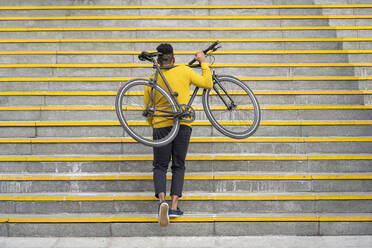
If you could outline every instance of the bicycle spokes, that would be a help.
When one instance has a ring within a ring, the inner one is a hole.
[[[258,111],[258,104],[253,94],[248,87],[246,87],[243,83],[236,79],[228,76],[222,76],[216,80],[213,88],[207,92],[203,99],[203,103],[208,118],[215,127],[222,133],[230,137],[237,138],[242,138],[247,137],[256,130],[260,114]]]

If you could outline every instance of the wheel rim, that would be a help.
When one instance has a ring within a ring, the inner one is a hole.
[[[144,97],[143,95],[144,87],[150,87],[150,83],[145,80],[136,80],[130,82],[119,90],[116,105],[116,111],[120,122],[127,133],[133,138],[139,142],[146,145],[155,147],[162,146],[172,141],[178,131],[178,120],[174,118],[174,127],[167,136],[158,140],[152,140],[152,127],[147,122],[146,117],[143,116],[144,106]],[[176,108],[169,96],[162,88],[156,86],[156,94],[161,94],[171,104],[167,103],[174,113]]]
[[[215,85],[216,88],[210,89],[207,90],[204,95],[203,104],[208,118],[218,131],[227,136],[240,139],[245,138],[253,134],[257,130],[260,120],[260,112],[258,103],[252,91],[237,79],[228,77],[219,77],[219,80],[223,86],[228,92],[232,100],[226,95],[222,89]],[[228,108],[218,95],[216,91],[219,91],[220,95],[225,101],[230,108]]]

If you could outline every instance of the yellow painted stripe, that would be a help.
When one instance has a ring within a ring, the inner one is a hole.
[[[372,199],[370,195],[314,195],[316,201],[317,200],[368,200]]]
[[[326,137],[322,138],[304,138],[303,139],[305,143],[308,142],[368,142],[372,141],[372,137],[336,137],[330,138]]]
[[[371,30],[372,26],[336,26],[332,27],[328,26],[302,26],[298,27],[86,27],[80,28],[72,27],[64,28],[60,27],[48,28],[0,28],[0,32],[47,32],[54,31],[58,32],[63,31],[270,31],[293,30]]]
[[[349,175],[345,174],[347,175],[311,175],[311,178],[314,180],[358,180],[365,179],[369,180],[372,179],[372,175]]]
[[[77,10],[118,9],[306,9],[329,8],[372,8],[372,4],[317,4],[313,5],[118,5],[104,6],[100,5],[92,6],[42,6],[1,6],[0,10]]]
[[[362,174],[364,175],[260,175],[262,176],[254,175],[216,175],[214,176],[214,180],[368,180],[372,179],[372,175],[366,175]]]
[[[271,16],[267,15],[263,16],[223,16],[174,16],[171,15],[167,16],[50,16],[28,17],[16,16],[18,17],[0,17],[0,21],[8,21],[43,20],[275,20],[312,19],[371,19],[372,15],[304,15],[282,16]]]
[[[0,127],[36,127],[36,122],[0,122]]]
[[[372,195],[264,195],[266,196],[258,195],[213,195],[201,195],[199,196],[183,196],[182,200],[191,201],[262,201],[304,201],[327,200],[372,200]],[[0,196],[0,201],[69,201],[150,201],[148,200],[154,201],[158,200],[153,196],[114,196],[110,195],[96,196],[44,196],[40,195],[38,196]],[[171,197],[166,197],[166,200],[171,200]]]
[[[367,222],[372,221],[372,217],[338,217],[334,217],[320,216],[319,219],[319,221],[324,222],[349,222],[347,221],[354,222],[363,222],[363,221]]]
[[[43,91],[39,92],[35,91],[31,92],[19,92],[13,91],[11,92],[0,92],[0,95],[5,96],[56,96],[114,96],[118,93],[114,91]],[[135,94],[138,95],[143,95],[142,91],[141,93]]]
[[[281,143],[296,143],[319,142],[368,142],[372,141],[372,137],[348,137],[328,138],[325,137],[321,138],[303,138],[299,137],[299,138],[294,137],[290,138],[266,137],[255,137],[244,139],[238,139],[240,140],[230,138],[220,137],[209,137],[207,138],[191,138],[191,143],[254,143],[258,142],[267,143],[265,142],[274,143],[276,142]],[[1,138],[0,141],[1,143]]]
[[[30,92],[18,91],[9,91],[7,92],[0,92],[0,96],[116,96],[117,92],[115,91],[34,91]],[[283,90],[273,91],[255,90],[257,91],[253,91],[255,95],[357,95],[372,94],[372,90],[321,90],[303,91],[299,90],[287,91]],[[141,96],[144,94],[143,91],[134,91],[129,93],[132,96]],[[228,91],[232,95],[241,95],[245,93],[242,91]],[[202,92],[198,92],[198,95],[202,95]],[[213,94],[216,95],[216,93]]]
[[[371,67],[372,63],[364,62],[358,63],[232,63],[214,64],[210,66],[212,67],[218,68],[223,67]],[[0,68],[152,68],[152,65],[148,64],[0,64]]]
[[[27,107],[0,107],[0,111],[111,111],[115,110],[115,107],[111,106],[55,106],[29,107],[25,106]]]
[[[113,82],[120,81],[118,82],[128,81],[135,78],[142,78],[140,77],[52,77],[50,78],[0,78],[0,82],[78,82],[82,81],[95,82]],[[372,80],[372,76],[305,76],[283,77],[279,76],[267,77],[263,77],[255,76],[253,77],[236,77],[239,79],[245,81],[341,81],[348,80],[346,81],[353,80]]]
[[[40,107],[22,106],[14,106],[12,107],[0,107],[0,111],[114,111],[116,107],[112,106],[44,106]],[[332,110],[353,110],[358,109],[367,110],[372,109],[372,105],[322,105],[292,106],[290,105],[286,106],[282,106],[279,105],[275,106],[260,106],[260,110],[327,110],[325,109]],[[218,122],[224,125],[250,125],[252,122],[232,121],[226,121],[222,122]],[[144,121],[133,121],[128,123],[132,125],[149,125]],[[197,125],[209,125],[209,122],[203,122],[199,121]],[[204,109],[198,106],[193,108],[198,111],[202,111]],[[220,107],[213,107],[214,110],[224,109],[226,108]],[[138,108],[126,108],[129,110],[138,110]],[[252,108],[244,108],[238,109],[250,109]]]
[[[347,175],[186,175],[184,180],[372,180],[372,174],[366,175],[367,174],[357,175],[351,175],[345,174]],[[151,180],[153,179],[152,175],[133,175],[111,176],[25,176],[19,175],[21,176],[0,176],[0,181],[118,181],[127,180],[131,181],[136,180]],[[167,176],[167,180],[171,180],[172,176]]]
[[[317,222],[319,217],[315,216],[292,216],[290,217],[216,217],[215,221],[218,222],[284,222],[282,221],[291,222],[298,222],[302,221],[309,222]]]
[[[14,122],[11,121],[7,122],[0,122],[0,127],[29,127],[60,126],[120,126],[120,122],[110,121],[104,121],[100,122],[96,121],[90,122],[79,121],[75,122],[38,122],[40,121],[35,122],[29,121],[31,122]],[[319,121],[299,121],[261,121],[260,124],[262,126],[327,126],[356,125],[372,125],[372,120],[362,120],[340,121],[331,121],[327,120]],[[192,124],[195,126],[202,126],[211,125],[210,122],[204,121],[196,121]],[[238,121],[237,124],[241,124]]]
[[[372,123],[372,121],[369,120],[363,121],[364,120],[360,121],[356,120],[354,121],[300,121],[300,125],[304,125],[308,126],[315,125],[371,125]],[[290,122],[286,123],[285,122],[282,124],[286,125],[290,125],[295,124]],[[265,125],[263,120],[260,124],[261,125]],[[272,125],[275,125],[275,123],[272,123]]]
[[[186,161],[199,161],[197,160],[206,161],[256,161],[289,161],[294,160],[298,161],[315,160],[372,160],[372,155],[368,154],[362,155],[297,155],[274,155],[276,156],[262,154],[264,155],[197,155],[190,155],[186,157]],[[0,156],[0,161],[5,162],[53,162],[58,161],[60,162],[77,161],[81,162],[86,161],[152,161],[152,156],[126,156],[118,155],[116,156]]]
[[[334,155],[330,156],[326,155],[318,155],[320,156],[311,155],[307,156],[303,155],[297,155],[287,156],[283,155],[271,156],[253,156],[255,155],[247,156],[242,155],[238,156],[218,155],[216,155],[211,158],[211,160],[229,161],[232,160],[238,161],[240,160],[245,161],[256,160],[260,161],[261,160],[267,161],[265,160],[285,161],[289,160],[287,161],[295,160],[300,161],[305,160],[303,161],[310,160],[368,160],[372,159],[372,155]]]
[[[245,54],[270,54],[274,55],[279,54],[368,54],[372,53],[372,50],[227,50],[223,51],[216,51],[212,54],[224,55]],[[0,51],[0,55],[137,55],[141,53],[141,51]],[[182,55],[191,55],[196,53],[196,51],[174,51],[175,54]],[[95,78],[94,76],[89,78]]]
[[[189,195],[187,196],[183,196],[182,200],[191,201],[263,201],[304,201],[327,200],[372,200],[372,195]],[[40,195],[36,196],[0,196],[0,201],[72,201],[155,201],[158,199],[153,196],[124,195],[120,196],[114,195],[86,196],[47,196]],[[170,196],[165,198],[168,200],[171,200]]]
[[[0,43],[90,43],[142,43],[161,43],[165,42],[172,43],[177,43],[181,42],[185,43],[194,42],[213,42],[217,40],[224,42],[365,42],[372,41],[372,38],[247,38],[243,39],[227,38],[215,38],[211,39],[207,38],[191,39],[175,39],[164,38],[162,39],[158,39],[1,39]]]
[[[86,157],[88,156],[82,157],[51,157],[45,156],[41,157],[37,156],[0,156],[0,161],[31,162],[43,162],[50,161],[48,162],[57,161],[61,161],[65,162],[70,161],[125,161],[142,160],[146,161],[147,160],[152,160],[152,156],[132,157],[110,156],[92,156]]]
[[[71,218],[65,217],[61,218],[55,217],[56,218],[51,217],[29,218],[19,218],[15,217],[13,218],[9,218],[7,222],[12,223],[96,223],[94,222],[99,223],[122,222],[156,222],[158,218],[142,218],[128,217],[120,219],[121,218],[105,217],[101,217],[75,218]]]
[[[346,160],[368,160],[372,159],[372,155],[351,155],[353,156],[347,155],[309,155],[308,158],[308,160]]]
[[[0,138],[0,143],[31,143],[31,139],[17,138],[11,139],[13,138]]]
[[[301,76],[295,76],[291,78],[293,79],[291,80],[297,81],[306,80],[313,81],[317,80],[324,81],[343,80],[367,80],[372,79],[372,77],[364,76],[333,76],[335,77],[329,76],[315,76],[311,77]]]
[[[349,109],[372,109],[372,106],[366,105],[357,105],[353,106],[351,105],[344,105],[342,106],[299,106],[298,110],[315,109]]]
[[[372,142],[372,137],[319,137],[315,138],[299,137],[286,138],[274,137],[256,137],[244,139],[236,139],[221,137],[214,137],[202,138],[191,138],[191,143],[294,143],[335,142]],[[0,138],[0,143],[42,143],[132,143],[136,141],[131,138]]]
[[[254,91],[255,95],[345,95],[364,94],[372,94],[372,91],[364,90],[334,90],[328,91],[330,90],[326,90],[318,91],[314,90],[312,91]],[[237,92],[241,94],[244,92]]]
[[[50,126],[81,126],[82,123],[82,126],[120,126],[120,123],[118,122],[107,121],[103,121],[101,122],[35,122],[35,126],[37,127]],[[22,124],[20,123],[19,123],[20,125]],[[372,124],[372,121],[371,122]]]
[[[217,175],[213,177],[216,180],[312,180],[312,179],[311,175]]]
[[[371,106],[367,105],[368,106],[362,105],[321,105],[317,106],[313,105],[299,106],[292,106],[288,105],[290,106],[260,106],[260,109],[263,110],[311,110],[330,109],[336,109],[340,110],[353,109],[371,109]]]
[[[127,180],[152,180],[152,176],[148,175],[126,175],[124,176],[0,176],[0,181],[71,181],[98,181]],[[197,176],[194,178],[193,176],[189,176],[184,178],[187,180],[207,180],[207,178],[200,178]],[[211,180],[212,178],[208,179]]]
[[[372,216],[316,216],[311,215],[309,216],[248,216],[244,217],[226,216],[213,216],[185,217],[175,218],[170,220],[171,223],[196,222],[368,222],[372,221]],[[94,217],[90,216],[88,217],[17,217],[3,218],[1,221],[11,223],[115,223],[113,222],[134,223],[138,222],[143,223],[153,223],[158,222],[158,217],[130,217],[126,216],[118,217]]]
[[[264,221],[271,222],[325,222],[349,222],[356,221],[354,222],[372,221],[372,217],[363,217],[365,216],[357,217],[343,217],[337,216],[333,217],[317,216],[292,216],[290,217],[216,217],[216,222],[266,222]]]
[[[114,78],[108,77],[104,77],[106,78],[100,77],[52,77],[48,78],[0,78],[0,82],[66,82],[87,81],[91,81],[96,82],[96,81],[100,82],[105,81],[127,81],[135,78],[133,77],[112,77]]]

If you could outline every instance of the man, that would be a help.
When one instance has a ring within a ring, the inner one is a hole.
[[[159,210],[159,222],[161,226],[167,226],[169,222],[169,217],[178,217],[184,214],[178,207],[178,200],[182,195],[184,181],[185,167],[185,160],[192,130],[189,123],[181,122],[180,129],[175,139],[169,144],[162,147],[153,148],[154,159],[153,164],[153,177],[155,192],[155,196],[160,199]],[[177,66],[170,69],[161,69],[173,92],[177,92],[177,98],[180,104],[187,104],[190,96],[190,85],[193,84],[198,87],[211,89],[213,86],[212,76],[203,51],[195,54],[195,60],[201,62],[202,76],[195,72],[189,67],[184,65]],[[160,116],[148,119],[149,123],[153,128],[153,139],[159,139],[167,135],[173,124],[173,120],[159,121]],[[162,67],[166,67],[173,66],[175,62],[173,51],[173,47],[169,44],[162,44],[157,47],[157,51],[163,53],[158,58],[158,64]],[[172,201],[170,208],[165,199],[166,191],[166,175],[169,163],[172,158],[172,179],[170,196]],[[159,85],[166,89],[163,81],[160,76],[158,80]],[[145,89],[145,104],[149,96],[149,89]]]

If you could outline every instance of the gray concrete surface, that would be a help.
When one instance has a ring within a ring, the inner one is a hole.
[[[289,212],[294,213],[304,213],[309,214],[318,212],[323,213],[358,213],[363,212],[368,213],[372,213],[372,207],[371,200],[338,200],[304,201],[294,200],[278,201],[274,200],[258,201],[245,200],[239,201],[187,200],[180,200],[179,207],[187,213],[201,213],[206,214],[216,212],[223,212],[227,209],[232,212],[269,213],[285,213]],[[134,212],[141,213],[156,213],[158,202],[155,200],[146,200],[124,201],[117,200],[113,201],[104,201],[4,201],[0,202],[0,212],[10,214],[40,214],[77,213],[110,213],[129,214]],[[30,193],[24,194],[16,194],[12,193],[4,194],[0,196],[70,196],[116,196],[153,196],[153,192],[138,193],[140,192],[128,193],[113,193],[42,193],[34,194]],[[305,192],[293,193],[220,193],[192,192],[185,195],[193,196],[197,195],[208,196],[232,195],[241,196],[283,196],[314,195],[314,193],[303,193]],[[359,195],[359,192],[339,192],[338,195]],[[332,192],[327,195],[337,196],[337,193]],[[322,196],[327,194],[318,194]],[[368,193],[363,194],[368,196]]]
[[[171,224],[169,229],[159,229],[158,223],[0,223],[0,236],[26,236],[19,239],[0,239],[0,248],[17,247],[104,247],[318,247],[367,247],[372,241],[370,236],[309,237],[277,236],[245,237],[223,237],[226,235],[372,235],[372,222],[249,222],[185,223]],[[372,30],[284,30],[280,31],[173,31],[117,31],[1,32],[3,38],[60,38],[132,38],[333,38],[372,37]],[[291,192],[315,194],[369,194],[372,190],[372,180],[186,180],[184,193],[201,192],[233,194],[239,192],[254,194],[291,194]],[[257,27],[264,26],[288,27],[299,26],[371,26],[372,19],[292,19],[262,20],[98,20],[0,21],[0,27],[127,27],[176,26],[216,27],[237,26]],[[213,214],[217,212],[253,213],[271,215],[275,213],[304,215],[309,214],[369,215],[372,211],[370,200],[347,200],[324,201],[181,201],[181,208],[192,213]],[[1,11],[1,16],[39,16],[178,15],[248,15],[369,15],[372,8],[296,9],[192,9],[79,10],[13,10]],[[257,161],[187,161],[188,172],[259,173],[267,172],[286,173],[302,172],[345,173],[371,173],[371,160]],[[372,142],[288,143],[191,143],[189,155],[206,154],[234,153],[238,155],[267,154],[352,154],[371,153]],[[148,213],[155,216],[156,201],[129,201],[56,202],[30,201],[26,202],[0,201],[0,213],[7,218],[24,214],[57,216],[63,213],[76,216],[93,213],[103,214]],[[153,188],[151,180],[120,181],[0,181],[0,192],[13,196],[38,192],[51,195],[105,192],[107,194],[114,192],[151,194]],[[151,161],[109,162],[88,161],[84,162],[0,162],[1,175],[39,173],[43,175],[81,174],[120,175],[120,173],[151,172]],[[93,143],[39,144],[0,143],[0,157],[14,155],[55,156],[81,153],[81,157],[95,155],[152,153],[150,149],[137,144]],[[228,67],[217,69],[220,73],[242,76],[372,76],[372,67]],[[25,68],[0,68],[0,77],[113,77],[148,76],[153,72],[149,69],[129,68]],[[300,54],[216,56],[216,63],[268,63],[371,62],[372,55],[363,54]],[[88,127],[22,127],[8,126],[0,129],[0,137],[113,137],[124,136],[120,126]],[[133,42],[91,43],[0,43],[0,50],[9,51],[71,51],[92,50],[133,51],[154,49],[158,43]],[[371,136],[372,125],[353,126],[262,126],[256,134],[257,137],[294,137]],[[0,121],[118,121],[114,111],[0,111]],[[283,50],[372,49],[372,42],[225,42],[222,50]],[[139,63],[135,55],[11,55],[0,57],[1,64],[32,63]],[[372,120],[372,110],[263,110],[263,120]],[[245,82],[254,90],[371,90],[370,81],[322,81],[274,81]],[[0,106],[114,105],[113,96],[72,96],[0,96]],[[0,82],[0,91],[116,91],[122,82]],[[330,105],[371,104],[372,95],[336,95],[267,96],[259,95],[260,105]],[[29,0],[0,0],[0,5],[139,5],[148,3],[143,0],[67,0],[51,1]],[[354,0],[289,0],[261,0],[259,4],[364,4],[372,1]],[[88,237],[133,236],[159,236],[155,238],[109,239],[90,238],[84,239],[32,239],[28,236],[84,236]],[[192,134],[196,137],[221,136],[210,126],[197,126]],[[206,42],[174,43],[175,50],[196,50],[206,47]],[[226,4],[226,0],[180,0],[177,4],[195,5]],[[176,3],[171,0],[153,0],[150,4],[171,5]],[[189,55],[177,56],[177,61],[183,63],[189,60]],[[197,111],[198,121],[207,119],[201,111]],[[242,4],[241,0],[230,0],[228,4]],[[246,0],[244,4],[257,4],[257,0]],[[164,237],[169,235],[190,237]],[[195,236],[218,236],[196,238]]]
[[[372,242],[372,236],[319,236],[315,237],[293,236],[251,236],[225,237],[158,237],[138,238],[134,237],[128,238],[38,238],[0,238],[0,246],[3,248],[41,248],[111,248],[135,248],[172,248],[218,248],[222,247],[239,248],[263,248],[267,247],[286,248],[312,248],[316,247],[339,248],[369,248]]]

